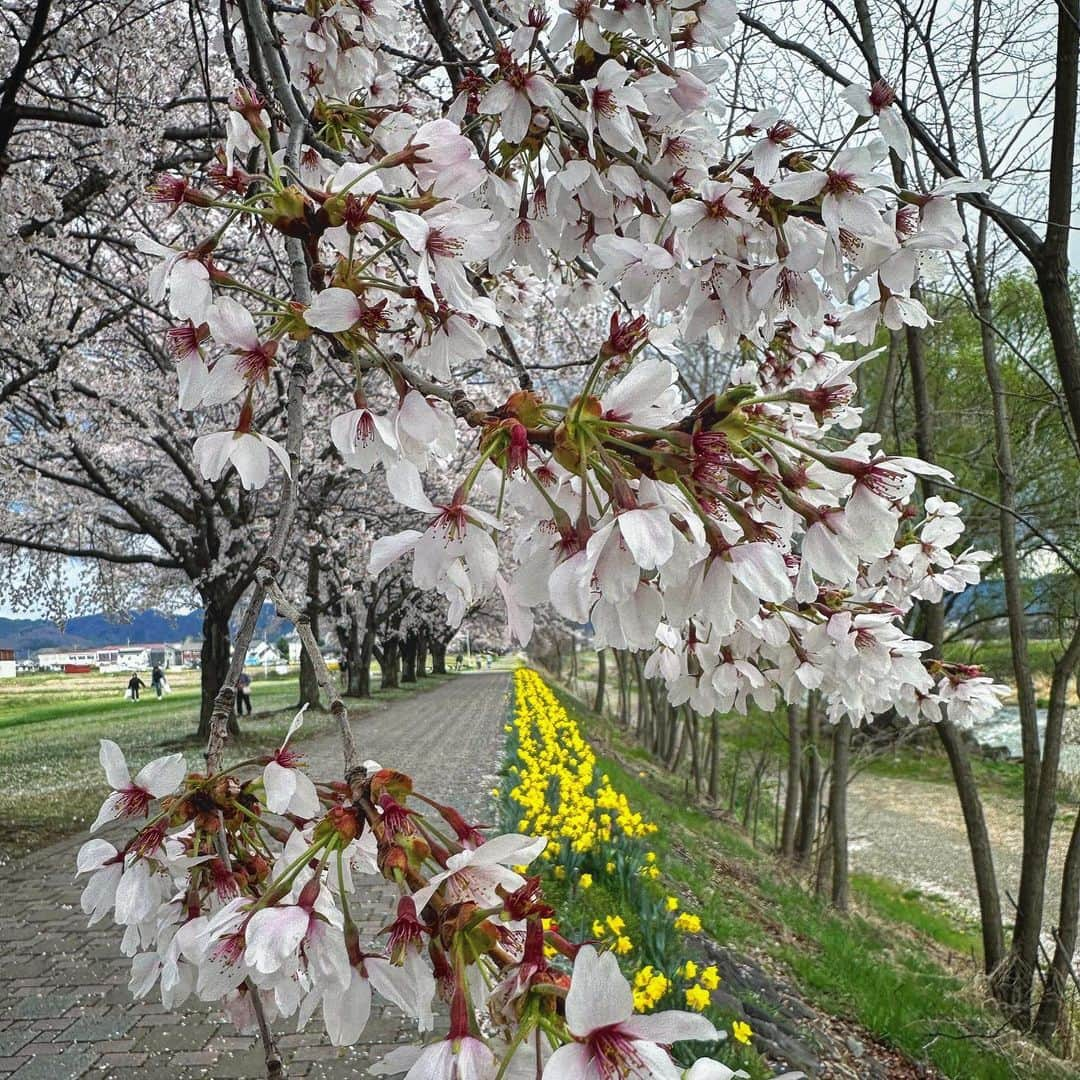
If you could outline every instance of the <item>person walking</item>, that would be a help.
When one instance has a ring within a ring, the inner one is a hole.
[[[242,672],[238,678],[237,683],[236,692],[237,714],[244,715],[246,704],[246,714],[250,716],[252,711],[251,696],[250,692],[251,682],[251,678],[246,672]]]
[[[133,672],[128,683],[128,692],[131,700],[135,701],[139,701],[139,693],[140,689],[145,688],[146,684],[142,681],[137,672]]]
[[[151,685],[159,701],[163,695],[164,673],[159,665],[155,664],[152,669],[151,676]]]

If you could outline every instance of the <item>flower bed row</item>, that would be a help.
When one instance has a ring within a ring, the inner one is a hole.
[[[693,936],[702,930],[698,915],[683,910],[678,898],[665,893],[658,859],[647,843],[658,827],[634,811],[626,797],[599,768],[596,756],[575,719],[537,672],[522,667],[515,672],[512,720],[506,725],[507,750],[502,783],[494,790],[505,829],[549,839],[541,860],[546,894],[564,899],[557,905],[569,934],[590,937],[616,954],[633,988],[635,1009],[641,1013],[663,1008],[685,1008],[708,1014],[721,1030],[731,1030],[735,1043],[726,1054],[733,1065],[748,1061],[743,1049],[752,1035],[746,1023],[733,1023],[713,1007],[712,995],[721,981],[717,969],[693,956]]]

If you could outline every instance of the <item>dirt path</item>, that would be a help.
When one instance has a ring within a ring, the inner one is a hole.
[[[974,877],[959,800],[952,785],[904,779],[885,778],[864,772],[850,785],[849,800],[851,862],[853,870],[885,877],[922,891],[939,894],[968,914],[978,915]],[[1023,825],[1020,801],[992,795],[983,800],[1006,917],[1012,913],[1006,894],[1016,898],[1019,883]],[[1052,842],[1046,916],[1048,924],[1056,918],[1061,869],[1072,823],[1071,814],[1065,821],[1059,807]]]

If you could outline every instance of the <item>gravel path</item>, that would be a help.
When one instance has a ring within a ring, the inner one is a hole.
[[[922,891],[939,894],[968,914],[979,915],[974,877],[959,799],[952,785],[904,779],[889,779],[863,772],[854,781],[849,790],[851,867],[856,871],[886,877]],[[1005,894],[1016,898],[1019,884],[1022,843],[1022,808],[1019,800],[995,795],[983,800],[1007,922],[1011,917],[1011,906]],[[1045,926],[1056,921],[1061,872],[1072,819],[1064,820],[1059,806],[1052,842]]]
[[[133,1003],[126,988],[131,962],[119,953],[119,928],[104,922],[88,930],[78,906],[82,885],[72,881],[76,851],[87,835],[80,834],[0,868],[3,914],[0,931],[0,1076],[21,1080],[65,1080],[88,1076],[111,1080],[163,1075],[171,1080],[254,1078],[264,1075],[261,1049],[254,1038],[241,1037],[210,1008],[190,1000],[180,1013],[167,1013],[155,998]],[[501,757],[509,675],[480,673],[459,676],[440,686],[363,716],[356,725],[362,754],[413,775],[419,790],[454,803],[473,819],[482,812]],[[291,1023],[276,1026],[292,1078],[339,1078],[367,1076],[365,1065],[383,1056],[393,1043],[409,1038],[408,1027],[396,1011],[377,1007],[360,1046],[338,1051],[318,1036],[314,1022],[309,1033],[294,1033]],[[386,921],[397,892],[381,879],[372,878],[351,906],[363,938],[373,940]],[[300,744],[318,773],[335,776],[341,770],[337,736],[328,732]]]

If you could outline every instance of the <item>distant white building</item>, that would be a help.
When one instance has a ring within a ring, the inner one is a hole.
[[[14,650],[6,649],[0,649],[0,679],[5,678],[12,678],[16,677],[16,662]]]
[[[77,648],[73,650],[53,648],[39,651],[38,660],[40,667],[45,670],[56,671],[61,671],[70,666],[87,667],[96,667],[98,662],[98,649]]]
[[[122,645],[112,645],[96,648],[81,648],[68,650],[54,649],[41,650],[38,654],[38,662],[41,668],[46,670],[61,671],[71,668],[96,668],[105,673],[150,669],[156,664],[164,668],[173,667],[180,663],[181,647],[168,643],[130,643]]]
[[[131,643],[123,645],[102,646],[97,652],[97,665],[102,672],[112,673],[122,671],[149,669],[156,665],[166,668],[176,667],[180,662],[181,652],[180,646],[168,643]]]
[[[275,646],[265,641],[254,642],[249,648],[245,661],[245,666],[259,666],[268,665],[275,666],[283,659]]]

